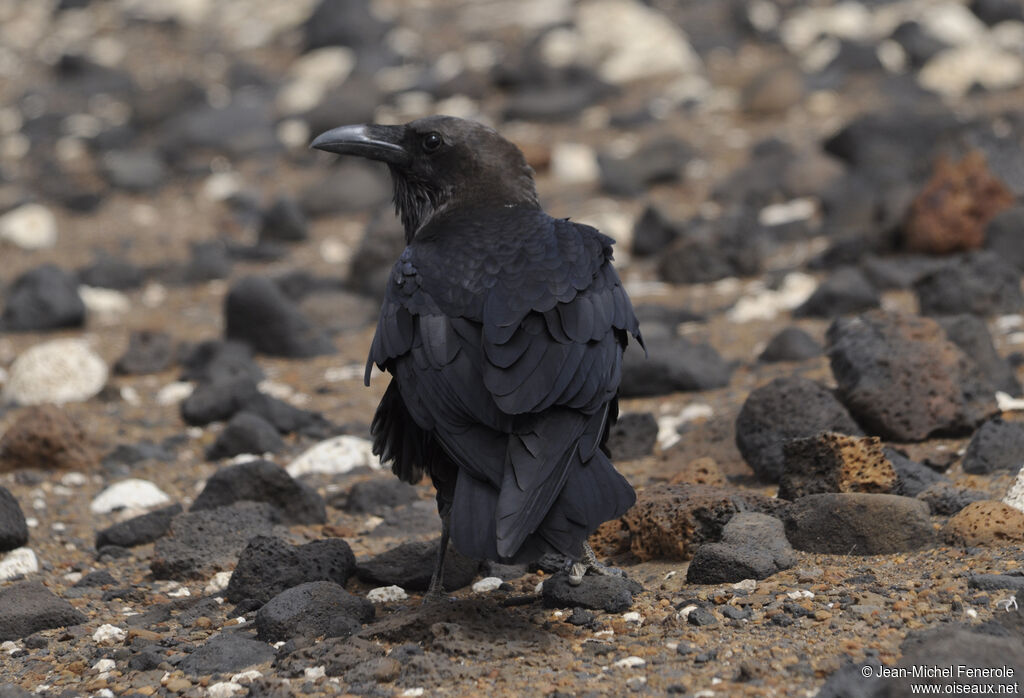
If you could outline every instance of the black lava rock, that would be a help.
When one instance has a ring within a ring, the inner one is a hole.
[[[373,619],[375,612],[372,604],[367,600],[349,593],[339,585],[330,581],[313,581],[293,587],[275,596],[257,612],[255,622],[259,638],[265,642],[275,642],[298,637],[315,638],[319,636],[334,637],[343,637],[359,630],[360,625]]]
[[[624,158],[617,158],[604,154],[598,154],[602,188],[609,193],[620,196],[636,196],[643,193],[651,184],[678,181],[681,177],[685,166],[694,157],[695,151],[689,144],[671,136],[662,136],[644,144],[635,152]]]
[[[117,584],[117,580],[106,570],[99,570],[90,573],[84,576],[77,582],[73,586],[73,588],[95,588],[104,586]]]
[[[126,351],[118,360],[114,366],[115,373],[126,375],[140,375],[161,372],[170,366],[174,358],[174,348],[171,336],[165,332],[157,331],[144,330],[132,332],[129,338],[129,345]]]
[[[25,517],[16,498],[4,487],[0,485],[0,553],[15,549],[23,546],[28,542],[29,534]]]
[[[233,603],[238,603],[245,599],[253,599],[264,603],[285,590],[307,582],[327,580],[344,586],[355,570],[355,559],[350,547],[344,540],[337,538],[318,540],[297,547],[277,538],[258,536],[251,539],[241,554],[226,590],[226,598]]]
[[[932,515],[939,516],[952,516],[973,502],[991,499],[989,494],[983,491],[953,486],[952,483],[943,480],[930,485],[917,494],[916,497],[927,504]]]
[[[7,294],[7,300],[0,322],[0,331],[36,331],[75,327],[81,327],[85,321],[85,306],[77,291],[77,279],[53,264],[47,264],[24,273],[14,281]]]
[[[294,479],[280,466],[264,460],[257,460],[221,468],[208,479],[204,488],[193,503],[191,511],[195,512],[223,507],[242,501],[264,502],[274,506],[281,514],[282,520],[291,524],[321,524],[326,522],[326,508],[323,499],[314,489]]]
[[[1024,206],[1016,206],[998,214],[987,225],[985,231],[985,247],[994,253],[1005,262],[1012,265],[1020,271],[1024,273]]]
[[[652,205],[648,205],[634,224],[633,235],[633,254],[638,257],[644,257],[659,254],[671,245],[679,236],[680,232],[678,228],[672,221],[668,220],[660,210]]]
[[[1024,21],[1024,7],[1016,0],[972,0],[970,4],[971,11],[986,24],[991,26],[1006,21],[1013,21],[1020,22]]]
[[[276,427],[257,414],[242,410],[234,415],[206,452],[207,459],[213,460],[232,457],[241,454],[254,454],[275,453],[284,449],[285,445]]]
[[[829,318],[879,307],[881,299],[877,291],[860,270],[854,267],[845,267],[837,270],[823,281],[808,299],[800,306],[793,311],[794,317],[814,317]]]
[[[263,213],[259,234],[259,242],[301,242],[308,238],[308,225],[305,214],[296,200],[289,197],[281,197]]]
[[[542,590],[543,604],[549,608],[579,608],[603,610],[609,613],[621,613],[627,611],[632,605],[634,596],[643,591],[643,587],[634,580],[619,575],[585,575],[580,585],[573,585],[569,583],[568,575],[564,572],[559,572],[544,581]]]
[[[231,274],[232,264],[227,245],[219,241],[193,243],[190,248],[190,259],[180,268],[171,267],[169,280],[176,283],[195,284],[227,278]]]
[[[915,68],[920,68],[938,53],[948,48],[948,44],[932,35],[919,22],[905,21],[896,27],[890,38],[902,47],[911,66]]]
[[[355,483],[344,497],[344,503],[339,507],[350,513],[381,515],[384,510],[413,503],[418,500],[417,489],[393,477],[384,477]]]
[[[187,348],[182,354],[180,362],[184,369],[180,379],[202,382],[217,381],[243,377],[250,379],[254,384],[264,378],[263,372],[254,361],[252,347],[242,342],[225,342],[217,340],[209,340]]]
[[[803,378],[788,377],[777,379],[751,392],[741,409],[736,422],[736,444],[744,458],[760,479],[776,483],[783,472],[784,461],[783,444],[791,439],[809,437],[824,431],[829,431],[852,435],[863,435],[861,429],[833,393],[817,383]]]
[[[178,503],[117,523],[97,533],[95,546],[98,550],[106,546],[112,545],[128,548],[152,542],[162,537],[169,531],[173,518],[182,513],[182,506]]]
[[[679,391],[701,391],[727,386],[733,369],[711,345],[703,343],[695,343],[683,337],[653,337],[647,341],[647,358],[637,346],[624,354],[620,392],[623,397],[635,397],[661,395]]]
[[[202,150],[210,150],[226,154],[230,157],[241,158],[259,154],[274,153],[280,149],[275,130],[273,101],[266,93],[256,90],[244,90],[229,105],[216,107],[203,103],[188,107],[165,124],[161,141],[161,152],[168,161],[175,162]]]
[[[141,149],[139,150],[111,150],[103,154],[101,164],[103,173],[110,185],[116,188],[135,193],[148,192],[158,189],[164,184],[167,176],[167,168],[159,154],[150,150]]]
[[[645,457],[653,453],[659,428],[655,416],[650,412],[643,413],[628,413],[622,414],[610,429],[607,443],[607,447],[611,454],[613,461],[628,460]]]
[[[154,578],[181,580],[208,577],[213,573],[233,565],[251,537],[259,535],[271,536],[276,534],[281,515],[278,509],[266,503],[241,501],[231,505],[203,511],[195,511],[179,515],[172,520],[170,533],[156,541],[150,566]]]
[[[334,346],[318,329],[314,328],[302,314],[271,280],[261,277],[250,276],[239,281],[229,290],[225,303],[226,339],[245,342],[251,345],[255,351],[269,355],[296,358],[303,358],[335,352]]]
[[[348,278],[348,284],[352,290],[376,298],[382,298],[393,266],[406,246],[404,230],[398,220],[390,209],[377,210],[369,222],[351,261]]]
[[[356,573],[359,579],[365,582],[384,586],[397,585],[407,590],[424,591],[428,588],[439,545],[439,539],[433,541],[404,543],[371,558],[358,563]],[[443,583],[443,588],[448,591],[455,591],[470,584],[479,571],[479,562],[466,557],[450,546],[446,555]]]
[[[390,201],[392,192],[384,171],[377,163],[353,162],[343,161],[324,173],[300,193],[300,203],[307,216],[314,218],[329,215],[372,210]]]
[[[784,512],[787,537],[795,549],[811,552],[844,555],[875,555],[910,551],[933,546],[936,540],[928,506],[917,499],[887,494],[849,493],[825,493],[804,496],[791,503]]]
[[[180,409],[183,420],[190,425],[205,425],[215,421],[227,420],[242,411],[256,414],[274,426],[281,433],[299,433],[316,438],[324,438],[330,431],[330,424],[318,413],[303,410],[278,399],[260,392],[255,382],[245,376],[240,378],[200,383],[190,396],[181,403]]]
[[[1015,370],[1006,359],[1001,358],[996,350],[986,324],[981,318],[971,315],[957,315],[940,318],[939,321],[947,337],[961,349],[984,373],[995,388],[1014,396],[1021,395],[1021,384],[1017,379]]]
[[[914,288],[923,315],[946,315],[969,314],[988,316],[1021,312],[1024,308],[1024,295],[1021,290],[1021,271],[992,252],[985,250],[970,253],[940,269],[925,276],[915,283]]]
[[[697,218],[688,222],[680,238],[661,254],[658,269],[659,277],[668,283],[679,284],[706,283],[729,277],[743,277],[759,273],[763,264],[763,230],[756,220],[746,215],[735,215],[712,221]]]
[[[63,599],[55,595],[39,581],[25,581],[10,585],[0,590],[0,642],[20,639],[43,630],[76,625],[87,622],[87,618]]]
[[[126,260],[108,255],[100,255],[91,265],[77,270],[79,280],[82,284],[93,287],[121,290],[130,290],[140,288],[145,280],[145,275],[143,270]]]
[[[823,353],[823,347],[806,332],[798,327],[787,327],[775,335],[769,342],[758,358],[763,362],[801,361],[819,356]]]
[[[369,0],[321,0],[304,25],[305,39],[305,46],[307,50],[336,45],[359,47],[373,46],[382,40],[389,28],[388,24],[377,18],[371,10]]]
[[[899,482],[898,488],[896,493],[912,497],[918,496],[924,490],[935,483],[947,481],[945,477],[927,466],[907,458],[904,454],[889,447],[885,447],[884,454],[892,465]]]
[[[1017,470],[1024,462],[1024,424],[1017,422],[1007,422],[998,417],[983,424],[972,437],[967,447],[962,466],[965,472],[975,474],[987,474],[1002,470]]]
[[[193,676],[216,674],[229,674],[239,672],[249,667],[273,660],[276,654],[275,650],[266,643],[237,633],[221,633],[207,641],[182,660],[178,666],[186,675]]]
[[[786,536],[783,524],[779,519],[763,514],[751,512],[738,512],[723,528],[721,542],[701,545],[696,551],[687,571],[687,582],[694,584],[709,584],[738,582],[744,579],[764,579],[779,571],[789,568],[796,564],[796,556]]]

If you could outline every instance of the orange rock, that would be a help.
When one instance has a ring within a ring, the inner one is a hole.
[[[942,529],[943,538],[948,544],[960,546],[996,546],[1024,543],[1024,513],[1002,502],[991,500],[985,500],[971,503],[951,518]]]
[[[944,157],[937,161],[931,178],[912,202],[903,226],[904,244],[907,250],[934,254],[945,254],[983,247],[986,224],[999,213],[1015,204],[1014,196],[1001,180],[988,169],[984,156],[979,151],[971,151],[960,161],[955,163]]]
[[[892,465],[883,452],[881,442],[877,437],[859,437],[830,432],[825,432],[815,436],[791,440],[784,444],[784,471],[780,479],[779,498],[791,500],[805,495],[829,492],[844,492],[891,493],[899,482]]]
[[[720,470],[716,461],[709,457],[703,457],[687,462],[672,478],[669,484],[679,484],[683,483],[700,484],[716,486],[723,486],[727,484],[727,480]]]
[[[82,427],[62,410],[54,405],[43,405],[24,408],[0,440],[0,473],[21,469],[64,470],[84,471],[98,468],[99,458]]]

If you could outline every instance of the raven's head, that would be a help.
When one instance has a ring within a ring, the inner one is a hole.
[[[335,128],[320,135],[311,143],[311,147],[335,153],[357,155],[387,163],[392,175],[396,210],[402,221],[409,243],[418,230],[436,214],[458,207],[467,208],[518,205],[539,207],[532,171],[520,150],[492,129],[479,123],[448,116],[431,116],[402,125],[358,125]]]

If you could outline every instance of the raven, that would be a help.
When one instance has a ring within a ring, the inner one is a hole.
[[[401,480],[416,484],[425,472],[434,482],[443,535],[427,598],[440,596],[447,540],[467,557],[511,563],[532,561],[551,551],[576,560],[569,577],[577,584],[588,569],[601,572],[586,538],[603,522],[622,515],[635,502],[635,491],[611,464],[605,443],[618,413],[617,398],[623,352],[631,335],[644,346],[632,305],[611,263],[613,240],[589,226],[548,216],[539,204],[530,167],[519,149],[488,126],[448,116],[431,116],[403,125],[358,125],[337,127],[318,136],[310,147],[386,162],[393,180],[395,208],[403,224],[407,245],[391,273],[365,370],[368,386],[373,364],[393,375],[372,422],[373,449]]]

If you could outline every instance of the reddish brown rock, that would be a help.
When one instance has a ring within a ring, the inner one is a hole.
[[[751,511],[773,514],[783,506],[782,502],[750,492],[706,485],[682,484],[667,484],[650,487],[640,493],[636,504],[621,519],[622,527],[628,532],[631,552],[641,560],[660,559],[689,559],[702,543],[718,540],[726,523],[739,511]]]
[[[828,432],[811,437],[791,440],[784,445],[784,471],[780,480],[778,497],[791,500],[810,494],[830,492],[854,492],[891,493],[899,481],[891,463],[883,452],[881,441],[876,437],[858,437]]]
[[[727,486],[727,480],[719,468],[717,463],[713,458],[703,457],[686,462],[672,478],[669,484],[681,484],[685,483],[718,486]]]
[[[960,546],[1004,546],[1010,544],[1024,544],[1024,513],[1003,502],[990,500],[972,502],[951,518],[942,529],[942,537],[948,544]]]
[[[1015,200],[1012,193],[1001,180],[990,171],[983,155],[973,150],[957,163],[943,157],[936,163],[931,179],[913,200],[903,227],[905,247],[911,251],[933,254],[944,254],[981,248],[985,240],[985,227],[997,214],[1013,205]]]
[[[82,427],[62,410],[54,405],[44,405],[24,408],[0,440],[0,473],[19,469],[66,470],[84,471],[98,467],[99,457]]]

